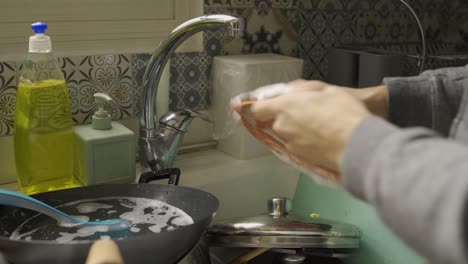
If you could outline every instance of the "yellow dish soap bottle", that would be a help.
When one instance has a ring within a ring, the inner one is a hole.
[[[74,145],[73,125],[69,95],[65,80],[52,51],[50,38],[44,34],[48,24],[38,22],[31,25],[35,33],[29,40],[29,51],[23,64],[18,85],[14,130],[14,144],[17,175],[20,191],[26,194],[31,194],[67,188],[79,186],[73,175]]]

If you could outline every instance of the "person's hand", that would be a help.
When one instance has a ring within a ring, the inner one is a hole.
[[[86,264],[124,264],[124,262],[118,246],[113,240],[109,239],[101,239],[95,241],[91,247],[89,251],[88,256],[86,260]]]
[[[310,81],[300,79],[288,83],[288,85],[292,86],[295,90],[300,91],[320,91],[328,87],[337,87],[348,93],[364,103],[369,110],[371,112],[375,115],[379,116],[386,119],[388,114],[388,94],[386,86],[380,86],[364,88],[352,88],[335,86],[324,82],[312,80]]]
[[[254,118],[258,121],[271,124],[272,130],[283,140],[288,151],[297,156],[310,165],[315,164],[321,165],[331,168],[338,169],[344,147],[354,128],[371,114],[362,102],[340,88],[332,86],[325,86],[320,89],[313,90],[300,88],[289,94],[256,102],[251,109]]]

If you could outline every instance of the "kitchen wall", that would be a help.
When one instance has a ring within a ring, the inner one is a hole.
[[[419,33],[416,21],[407,8],[398,0],[358,0],[324,1],[304,0],[299,3],[299,17],[301,21],[299,32],[298,46],[299,56],[305,59],[305,71],[304,76],[308,79],[325,79],[328,73],[328,65],[327,52],[330,47],[346,45],[351,46],[365,46],[376,47],[402,53],[417,55],[420,48]],[[413,8],[423,24],[428,46],[428,53],[432,55],[449,53],[460,48],[458,44],[464,43],[463,31],[467,22],[467,1],[419,0],[406,0]],[[428,61],[428,68],[433,68],[444,64]],[[415,67],[416,60],[411,61]]]
[[[417,55],[420,49],[419,34],[416,22],[408,9],[398,0],[205,0],[204,12],[208,14],[221,13],[243,17],[246,22],[246,33],[240,38],[224,37],[221,31],[213,31],[205,33],[205,53],[179,53],[171,66],[171,109],[187,107],[204,108],[209,105],[209,74],[211,67],[212,57],[218,55],[261,53],[276,53],[304,59],[304,78],[325,80],[328,73],[328,61],[327,54],[330,48],[345,45],[374,47],[409,54]],[[407,0],[421,19],[428,44],[428,53],[432,55],[446,54],[465,49],[468,40],[468,2],[460,0],[455,1],[433,0]],[[455,65],[457,63],[428,60],[426,69]],[[414,69],[407,72],[415,72],[417,60],[408,59],[407,64]]]
[[[262,0],[255,1],[251,0],[238,1],[233,0],[205,0],[205,8],[207,12],[219,11],[235,15],[239,15],[247,18],[247,34],[241,39],[225,41],[224,54],[252,53],[270,52],[299,57],[305,60],[304,78],[309,79],[325,79],[328,73],[328,64],[327,53],[331,47],[347,45],[376,47],[402,53],[417,55],[420,48],[419,39],[419,33],[416,21],[406,6],[398,0]],[[421,0],[406,0],[422,21],[428,44],[429,55],[444,54],[459,50],[466,50],[465,44],[468,40],[468,34],[466,29],[468,24],[468,5],[467,1]],[[446,66],[442,62],[429,60],[428,68]],[[407,62],[416,65],[415,60]]]
[[[210,105],[210,74],[213,57],[219,55],[257,53],[275,53],[302,58],[305,62],[304,75],[305,79],[324,79],[328,72],[327,53],[330,47],[345,45],[371,45],[416,54],[417,50],[418,33],[415,21],[403,4],[397,0],[242,0],[205,0],[204,8],[205,14],[222,13],[243,17],[246,23],[246,33],[240,38],[226,37],[221,30],[204,33],[204,45],[206,49],[202,52],[178,53],[172,58],[170,68],[171,74],[169,96],[169,108],[173,110],[186,108],[205,109]],[[59,58],[61,66],[66,77],[71,96],[75,124],[89,123],[94,108],[92,96],[94,92],[106,92],[115,100],[109,105],[109,110],[115,120],[129,119],[137,115],[137,104],[141,86],[141,80],[150,54],[110,54],[101,56],[86,56]],[[422,19],[432,54],[448,52],[464,48],[465,44],[468,40],[468,5],[467,1],[419,0],[407,0]],[[17,76],[20,62],[0,62],[0,136],[12,136]]]

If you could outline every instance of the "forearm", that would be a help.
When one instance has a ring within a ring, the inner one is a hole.
[[[387,120],[388,116],[388,94],[387,87],[384,85],[379,86],[366,88],[355,89],[357,88],[349,88],[349,92],[363,102],[369,110],[369,111],[378,116]]]
[[[377,211],[385,223],[409,245],[433,263],[467,263],[464,253],[465,245],[463,219],[466,197],[468,190],[468,178],[465,174],[468,170],[468,149],[451,141],[440,138],[430,130],[422,129],[400,129],[380,119],[373,117],[365,120],[355,129],[346,147],[342,162],[342,176],[345,187],[356,196],[374,205]]]
[[[468,69],[464,67],[446,68],[424,72],[418,76],[408,77],[399,77],[385,78],[384,83],[387,88],[388,94],[388,120],[393,123],[401,127],[408,127],[421,126],[433,129],[445,136],[448,136],[451,124],[458,111],[463,93],[467,87],[465,81],[468,77]]]

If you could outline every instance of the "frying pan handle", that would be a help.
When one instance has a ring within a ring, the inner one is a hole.
[[[180,177],[181,171],[179,168],[168,168],[163,170],[155,171],[151,171],[144,173],[140,176],[139,183],[148,183],[157,180],[168,179],[168,184],[171,185],[178,185]]]

